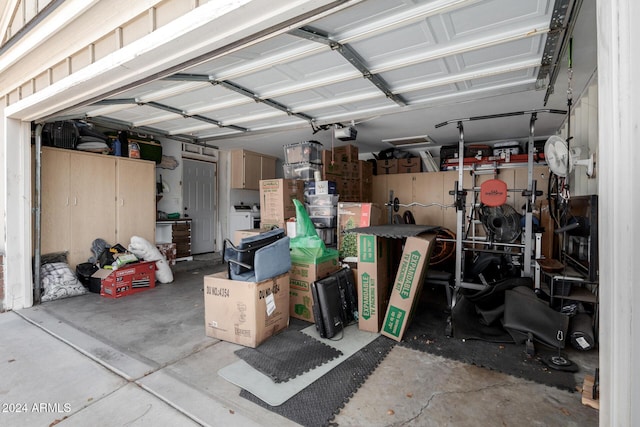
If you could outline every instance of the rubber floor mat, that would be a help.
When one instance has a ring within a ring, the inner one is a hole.
[[[551,350],[536,343],[537,356],[529,357],[526,353],[524,344],[518,345],[511,339],[509,344],[508,334],[495,331],[491,332],[481,341],[479,333],[486,328],[466,328],[463,332],[469,336],[460,336],[460,332],[456,330],[461,320],[459,315],[454,323],[454,337],[448,338],[446,334],[447,314],[441,309],[420,305],[402,340],[399,345],[466,363],[486,368],[532,381],[570,391],[575,391],[576,381],[572,373],[551,370],[540,360]]]
[[[235,362],[220,369],[218,373],[221,377],[242,389],[246,390],[269,405],[274,406],[281,405],[326,374],[379,337],[379,334],[359,330],[357,325],[351,325],[343,329],[344,334],[341,339],[329,340],[321,338],[314,325],[303,328],[302,332],[341,351],[342,355],[309,371],[287,382],[276,383],[270,378],[252,367],[243,360],[239,359]]]
[[[395,346],[396,342],[384,336],[379,336],[374,340],[304,389],[279,406],[271,406],[244,389],[240,392],[240,396],[283,416],[295,422],[308,427],[329,425],[330,422],[350,398],[360,387],[386,356],[391,349]]]
[[[254,368],[272,379],[275,383],[286,382],[314,368],[341,356],[342,352],[317,340],[310,336],[297,330],[287,329],[269,339],[256,348],[245,348],[236,350],[235,354]]]

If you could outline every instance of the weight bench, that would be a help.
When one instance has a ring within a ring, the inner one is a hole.
[[[425,284],[434,285],[440,285],[445,287],[446,296],[447,300],[447,309],[450,311],[452,308],[452,289],[454,286],[454,277],[453,273],[440,270],[436,270],[429,267],[426,272]]]

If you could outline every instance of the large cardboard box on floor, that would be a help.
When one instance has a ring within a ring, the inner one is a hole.
[[[296,210],[292,199],[297,199],[304,203],[304,181],[291,179],[270,179],[260,181],[260,214],[262,223],[281,223],[292,217],[296,217]]]
[[[382,217],[382,212],[379,206],[371,203],[338,202],[338,212],[337,247],[340,253],[340,257],[348,261],[355,262],[358,255],[357,250],[356,233],[346,233],[350,228],[365,227],[379,225]]]
[[[314,318],[312,309],[313,305],[313,299],[311,289],[311,284],[315,281],[326,277],[340,268],[338,260],[338,251],[327,249],[327,254],[317,258],[300,258],[292,255],[291,260],[292,266],[290,272],[290,316],[313,323],[314,323]]]
[[[424,234],[419,236],[407,238],[393,285],[389,302],[381,333],[381,334],[400,342],[410,321],[418,301],[432,250],[435,245],[436,234]]]
[[[272,336],[288,327],[289,323],[289,277],[288,273],[260,282],[248,282],[228,279],[225,272],[204,276],[204,283],[205,327],[206,335],[210,337],[254,348]]]
[[[380,331],[389,300],[389,284],[391,273],[391,265],[389,257],[390,240],[386,238],[363,234],[357,234],[357,243],[358,255],[356,281],[357,285],[359,318],[358,323],[359,329],[376,333]]]

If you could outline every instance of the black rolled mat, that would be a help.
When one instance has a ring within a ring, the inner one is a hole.
[[[240,396],[249,400],[273,412],[281,415],[304,426],[326,426],[350,398],[360,387],[394,346],[396,342],[384,336],[380,336],[300,392],[279,406],[271,406],[244,389],[240,391]]]
[[[341,355],[340,351],[319,341],[312,337],[295,329],[287,329],[269,339],[256,348],[241,348],[234,353],[257,370],[271,378],[276,383],[284,382],[296,377]]]
[[[473,305],[456,305],[454,316],[454,337],[446,337],[446,324],[448,316],[441,308],[422,303],[417,309],[413,319],[399,345],[466,363],[486,368],[532,381],[570,391],[575,391],[576,381],[572,373],[559,371],[548,368],[541,360],[553,350],[536,344],[537,355],[532,358],[528,356],[524,345],[515,344],[506,331],[478,324]]]

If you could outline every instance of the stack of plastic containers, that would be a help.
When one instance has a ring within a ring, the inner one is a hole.
[[[337,205],[339,196],[336,194],[335,183],[321,180],[322,172],[322,154],[323,148],[322,144],[316,141],[306,141],[284,145],[285,163],[283,167],[285,179],[295,179],[305,181],[305,197],[307,211],[311,220],[314,224],[319,235],[327,246],[336,246],[337,214]]]
[[[306,141],[297,143],[284,145],[285,164],[283,166],[285,179],[314,180],[315,172],[322,172],[322,154],[323,148],[322,144],[316,141]]]
[[[339,196],[332,194],[324,194],[320,195],[306,195],[307,202],[306,206],[309,217],[313,223],[320,238],[322,238],[327,246],[334,247],[337,245],[336,237],[337,225],[337,205]]]

